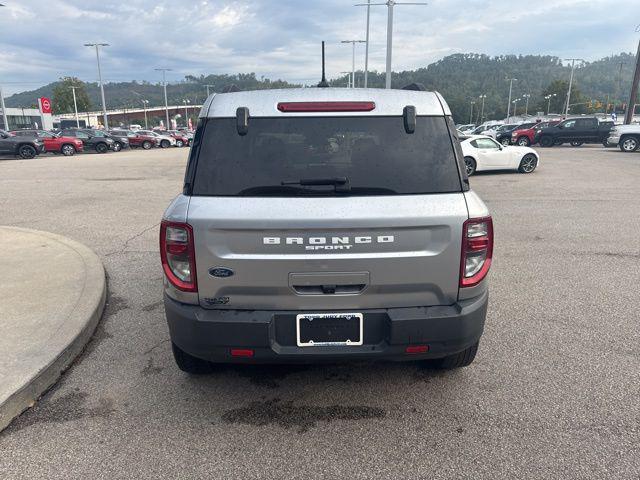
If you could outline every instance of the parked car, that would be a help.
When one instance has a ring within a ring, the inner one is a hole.
[[[18,130],[10,132],[11,134],[16,136],[35,137],[39,139],[43,142],[45,152],[60,153],[66,156],[70,156],[83,151],[83,144],[81,140],[74,137],[60,136],[54,133],[43,130]]]
[[[41,140],[34,136],[14,136],[3,130],[0,130],[0,154],[16,155],[24,159],[31,159],[43,152],[44,152],[44,144]]]
[[[97,135],[107,136],[113,139],[114,141],[112,148],[113,151],[117,152],[123,149],[130,149],[130,142],[128,137],[125,133],[125,135],[114,134],[114,130],[108,132],[100,131],[95,131]]]
[[[457,126],[457,130],[464,133],[475,129],[477,125],[473,124],[467,124],[465,125],[461,125]]]
[[[60,133],[64,136],[68,136],[75,137],[81,140],[86,150],[93,150],[99,153],[105,153],[112,149],[115,142],[114,139],[102,132],[97,130],[87,129],[65,129]]]
[[[613,126],[613,122],[599,122],[598,118],[590,117],[581,117],[568,119],[561,122],[554,126],[547,127],[540,130],[535,139],[543,147],[548,147],[565,143],[569,143],[573,146],[579,146],[585,143],[600,143],[606,146],[610,132]]]
[[[618,125],[613,127],[607,140],[608,145],[618,146],[620,150],[627,153],[636,151],[640,146],[640,124],[630,124],[628,125]]]
[[[497,130],[495,136],[496,141],[497,141],[504,146],[507,146],[511,144],[512,134],[513,131],[519,129],[530,128],[534,126],[537,122],[528,122],[530,123],[514,124],[504,125]]]
[[[190,142],[190,141],[187,135],[186,135],[182,132],[175,130],[169,130],[165,132],[172,137],[176,140],[175,146],[178,147],[189,146]]]
[[[149,130],[138,130],[137,133],[153,137],[158,139],[158,145],[163,148],[167,148],[171,146],[176,146],[176,139],[170,135]]]
[[[126,130],[113,130],[112,132],[116,135],[121,136],[125,136],[128,138],[129,144],[131,148],[142,148],[146,150],[155,147],[159,145],[159,140],[157,137],[141,134],[142,133]]]
[[[507,169],[516,170],[522,173],[533,173],[539,164],[539,157],[536,151],[530,147],[518,146],[503,146],[492,138],[485,136],[471,136],[460,138],[460,140],[466,168],[466,173],[470,176],[479,171],[494,170],[505,170]]]
[[[450,139],[455,133],[450,111],[442,97],[432,92],[376,89],[300,89],[229,92],[210,97],[203,107],[196,136],[202,138],[200,148],[191,152],[183,190],[164,213],[160,231],[161,258],[164,274],[164,302],[176,364],[184,371],[195,373],[210,371],[213,362],[269,363],[338,361],[374,359],[429,360],[442,369],[468,366],[475,357],[487,310],[487,277],[493,250],[492,221],[485,203],[469,188],[462,161]]]
[[[536,141],[536,136],[542,129],[556,125],[561,121],[559,120],[547,121],[538,123],[533,126],[524,128],[520,127],[511,132],[511,144],[522,146],[528,146],[533,145]]]

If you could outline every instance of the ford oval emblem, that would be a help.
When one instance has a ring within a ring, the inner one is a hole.
[[[209,269],[209,274],[214,277],[223,278],[225,278],[230,277],[234,275],[234,271],[228,268],[224,267],[214,267]]]

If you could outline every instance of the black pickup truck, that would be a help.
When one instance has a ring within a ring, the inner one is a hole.
[[[534,140],[539,143],[542,147],[549,147],[565,143],[569,143],[573,146],[579,146],[585,143],[601,143],[606,146],[610,131],[613,127],[613,122],[609,121],[600,122],[597,118],[590,117],[584,118],[574,118],[565,120],[554,126],[550,126],[540,130],[536,135]]]

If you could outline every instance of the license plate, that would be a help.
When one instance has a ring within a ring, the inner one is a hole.
[[[352,346],[363,345],[363,315],[360,313],[313,313],[309,314],[301,314],[296,316],[297,345],[301,347],[316,346]]]

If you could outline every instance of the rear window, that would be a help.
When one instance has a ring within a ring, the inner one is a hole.
[[[191,191],[192,195],[229,196],[390,195],[460,192],[462,188],[454,150],[445,117],[417,117],[415,134],[406,134],[403,119],[399,117],[338,117],[250,118],[248,133],[242,136],[237,133],[235,118],[209,119],[198,128],[203,129]],[[308,185],[309,180],[320,181],[324,185]]]

